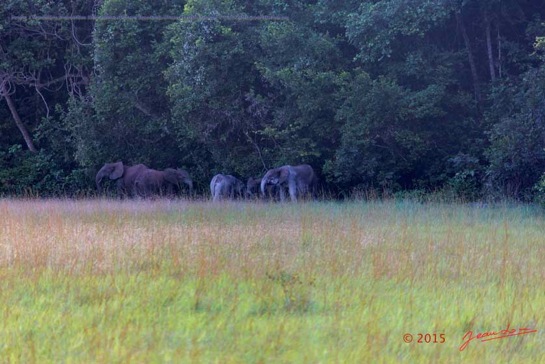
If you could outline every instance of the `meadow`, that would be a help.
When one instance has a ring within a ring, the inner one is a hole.
[[[139,201],[101,200],[22,200],[0,199],[0,363],[376,363],[545,362],[545,223],[543,211],[530,205],[501,205],[479,206],[443,203],[420,203],[402,200],[268,204],[244,202],[219,203],[172,200]],[[468,331],[485,334],[460,348]],[[501,329],[511,336],[499,339]]]

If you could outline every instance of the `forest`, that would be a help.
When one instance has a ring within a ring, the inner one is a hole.
[[[86,196],[96,194],[94,176],[104,163],[122,161],[127,165],[141,163],[156,169],[184,168],[192,175],[196,190],[203,195],[213,174],[228,173],[243,179],[262,175],[267,169],[281,165],[311,164],[318,173],[322,189],[333,198],[373,195],[380,196],[439,194],[469,201],[506,199],[527,202],[545,200],[545,1],[527,0],[187,0],[156,1],[146,0],[4,0],[0,9],[0,196]]]

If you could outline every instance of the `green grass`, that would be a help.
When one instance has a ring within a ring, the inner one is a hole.
[[[543,213],[531,206],[501,205],[482,208],[459,204],[420,204],[406,201],[286,204],[189,202],[185,201],[124,201],[0,200],[0,363],[161,363],[165,362],[270,363],[405,362],[416,363],[505,362],[536,362],[545,361],[545,223]],[[509,323],[511,328],[537,328],[537,333],[484,342],[473,340],[463,352],[458,351],[467,330],[477,333],[504,330]],[[405,343],[402,335],[407,334],[445,334],[445,343]]]

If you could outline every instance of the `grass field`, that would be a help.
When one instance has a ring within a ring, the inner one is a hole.
[[[408,201],[282,204],[189,202],[185,201],[45,200],[16,200],[0,199],[0,363],[360,363],[545,362],[545,219],[537,207],[503,205],[480,208],[462,204],[418,203]],[[509,324],[509,330],[532,329],[538,331],[489,341],[473,340],[460,352],[467,331],[477,334],[505,330]]]

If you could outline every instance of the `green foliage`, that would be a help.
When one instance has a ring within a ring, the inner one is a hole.
[[[89,67],[93,61],[88,48],[84,45],[91,40],[92,23],[82,21],[62,21],[58,19],[37,19],[36,16],[69,16],[75,12],[79,15],[90,14],[92,4],[86,0],[76,1],[37,1],[26,3],[15,1],[5,1],[0,10],[0,41],[2,48],[0,59],[0,82],[4,88],[0,92],[1,117],[0,126],[0,194],[49,196],[54,195],[73,195],[86,189],[88,182],[86,177],[78,176],[80,168],[75,162],[73,153],[74,147],[70,139],[70,133],[60,120],[63,108],[70,96],[85,94]],[[21,134],[24,129],[38,152],[32,153],[23,149],[33,149]],[[16,125],[14,113],[19,117],[21,126]],[[8,97],[12,102],[13,110],[7,107]]]
[[[28,151],[23,151],[21,145],[17,144],[9,148],[8,152],[0,152],[0,196],[10,195],[12,196],[35,197],[67,196],[76,195],[88,195],[91,188],[90,182],[91,180],[85,170],[80,169],[66,170],[64,164],[55,158],[58,156],[42,150],[37,153],[32,153]]]
[[[268,92],[274,96],[271,101],[271,119],[262,133],[274,140],[273,148],[281,151],[270,150],[277,163],[295,164],[305,162],[319,167],[333,154],[339,140],[339,133],[335,125],[335,113],[340,104],[338,93],[346,77],[346,72],[341,71],[345,63],[336,47],[333,39],[326,34],[320,34],[304,24],[292,22],[268,23],[263,29],[260,35],[261,45],[264,53],[258,64],[259,71],[270,88]]]
[[[71,101],[68,117],[71,121],[78,147],[77,160],[84,165],[97,167],[106,161],[123,160],[127,163],[145,163],[155,168],[174,167],[181,167],[184,161],[177,155],[177,149],[170,131],[165,124],[169,117],[169,101],[165,94],[166,86],[162,76],[163,68],[158,66],[169,61],[162,47],[163,31],[171,20],[141,20],[115,18],[115,16],[148,16],[157,13],[165,16],[178,14],[184,2],[177,2],[157,7],[146,1],[106,1],[102,6],[99,15],[114,17],[110,20],[101,20],[96,22],[94,49],[94,55],[96,75],[90,89],[91,98]]]
[[[487,173],[489,187],[495,195],[531,200],[533,187],[537,182],[545,169],[545,103],[545,66],[536,69],[532,69],[525,74],[520,88],[514,92],[511,88],[501,88],[494,96],[495,106],[492,110],[496,113],[491,115],[503,114],[499,121],[494,124],[490,132],[490,145],[487,151],[487,156],[490,162]]]
[[[411,188],[431,188],[438,185],[445,176],[440,174],[440,167],[454,150],[460,147],[459,140],[454,140],[445,135],[446,130],[456,134],[461,133],[459,124],[450,123],[446,111],[449,105],[447,89],[439,85],[430,85],[426,88],[413,91],[398,84],[395,80],[383,77],[373,81],[368,74],[361,71],[355,74],[344,90],[344,102],[336,116],[337,120],[342,126],[341,131],[342,135],[340,147],[336,151],[335,157],[328,162],[326,172],[344,189],[352,187],[396,190]]]
[[[250,106],[256,74],[253,70],[251,51],[254,47],[254,24],[247,22],[225,21],[219,20],[210,20],[182,21],[170,26],[168,34],[172,45],[171,50],[172,63],[164,75],[169,82],[168,94],[172,104],[172,117],[169,124],[175,135],[177,144],[185,153],[185,158],[195,166],[196,177],[204,181],[217,172],[241,173],[256,165],[245,161],[255,150],[251,140],[254,129],[251,118],[246,111]],[[223,3],[219,8],[208,2],[192,1],[186,5],[185,15],[194,17],[238,13],[231,3]]]
[[[455,196],[465,201],[474,201],[483,196],[483,188],[482,183],[484,172],[483,166],[479,164],[479,159],[465,154],[461,154],[449,159],[450,167],[449,171],[451,175],[446,184],[446,189]]]
[[[386,58],[390,58],[394,52],[397,58],[407,51],[414,48],[414,44],[432,33],[435,27],[451,15],[451,10],[446,1],[426,0],[383,0],[381,1],[363,1],[358,10],[349,14],[346,19],[346,37],[359,49],[358,58],[365,62],[379,62]]]
[[[309,162],[319,167],[326,156],[331,154],[337,138],[331,127],[335,110],[335,92],[338,75],[331,67],[332,62],[341,65],[339,55],[329,37],[315,32],[304,24],[288,21],[243,22],[219,17],[195,22],[180,22],[170,27],[173,46],[172,57],[174,61],[166,74],[171,83],[169,93],[173,107],[172,127],[176,130],[178,144],[189,153],[205,177],[217,172],[230,171],[246,176],[261,174],[264,169],[279,164]],[[237,14],[244,17],[256,9],[225,3],[212,9],[209,2],[192,1],[186,8],[187,15]],[[281,15],[283,10],[264,2],[263,9]],[[308,16],[308,11],[299,8],[296,16],[304,21]]]
[[[540,178],[534,187],[535,194],[534,201],[538,203],[542,206],[545,207],[545,172]]]
[[[14,105],[8,109],[7,97],[0,98],[0,167],[4,180],[21,181],[19,188],[2,186],[2,194],[19,193],[29,185],[43,194],[80,193],[92,185],[92,174],[105,162],[121,160],[128,164],[143,163],[155,168],[182,167],[189,169],[199,190],[204,190],[213,174],[220,172],[245,177],[261,175],[266,169],[283,164],[309,163],[317,170],[324,188],[344,197],[353,191],[414,192],[446,191],[464,199],[507,196],[530,201],[535,184],[543,172],[542,79],[545,10],[529,2],[486,0],[449,1],[375,0],[334,2],[325,0],[191,1],[106,0],[100,3],[88,0],[26,3],[10,0],[0,10],[0,81]],[[109,18],[95,21],[36,19],[34,15],[103,15]],[[35,157],[13,147],[26,142],[26,149],[39,150]]]

